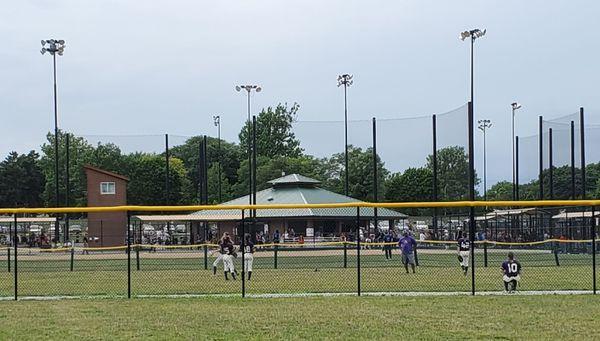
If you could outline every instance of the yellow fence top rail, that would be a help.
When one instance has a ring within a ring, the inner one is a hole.
[[[127,205],[121,206],[99,207],[19,208],[0,208],[0,214],[27,214],[97,212],[122,212],[126,211],[143,212],[159,211],[164,212],[177,212],[211,210],[215,210],[288,209],[345,208],[354,208],[358,207],[365,208],[417,208],[472,207],[542,207],[561,206],[580,207],[600,206],[600,200],[534,200],[532,201],[469,201],[429,202],[405,202],[383,203],[360,202],[338,203],[314,204],[270,204],[248,205],[193,205],[171,206],[145,206]]]

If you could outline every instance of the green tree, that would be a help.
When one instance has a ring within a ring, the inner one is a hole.
[[[219,147],[219,142],[217,138],[207,137],[207,161],[209,165],[218,162],[221,166],[222,176],[226,179],[229,184],[235,184],[238,179],[238,169],[240,166],[241,155],[240,148],[235,144],[222,140]],[[195,136],[188,139],[184,144],[173,147],[170,151],[171,156],[182,160],[186,170],[186,173],[191,182],[191,186],[189,196],[198,199],[199,170],[199,147],[202,136]],[[214,187],[211,184],[212,179],[209,171],[209,198],[218,194],[218,186]],[[216,170],[218,174],[218,168]]]
[[[493,201],[494,200],[512,200],[513,190],[513,186],[512,182],[506,181],[502,181],[493,185],[487,192],[487,200]]]
[[[348,154],[349,196],[361,200],[372,201],[374,198],[373,193],[373,157],[372,148],[364,149],[350,145],[348,147]],[[328,189],[338,193],[344,194],[345,180],[345,157],[344,153],[337,153],[325,161],[325,181],[324,186]],[[377,156],[377,177],[379,198],[384,198],[384,193],[386,193],[385,180],[389,175],[389,171],[385,167],[379,156]]]
[[[190,203],[191,199],[189,196],[191,183],[187,177],[185,168],[183,163],[180,159],[173,157],[169,159],[169,181],[170,191],[169,200],[167,200],[166,193],[166,173],[165,160],[163,156],[154,154],[134,153],[125,156],[125,170],[124,174],[130,179],[128,186],[128,203],[136,205],[163,205],[168,203],[173,205]]]
[[[38,207],[42,206],[42,195],[45,185],[45,178],[39,163],[39,155],[34,151],[30,151],[29,153],[20,155],[15,152],[11,152],[4,161],[0,162],[0,205],[3,207]]]
[[[389,177],[386,183],[385,199],[388,201],[399,202],[418,202],[431,201],[433,193],[433,176],[432,171],[427,168],[409,168],[402,173],[396,173]],[[408,210],[405,212],[412,215],[421,215],[428,214],[430,210],[417,208]]]
[[[464,148],[460,146],[452,146],[440,149],[437,153],[437,167],[438,173],[437,177],[438,189],[438,198],[441,200],[464,200],[468,199],[469,193],[469,167],[468,156]],[[433,158],[431,154],[427,158],[427,168],[433,171]],[[475,186],[479,185],[479,179],[475,173]]]
[[[292,124],[296,119],[297,113],[299,109],[299,105],[295,103],[290,107],[286,104],[279,103],[274,109],[271,107],[264,109],[258,114],[256,125],[256,137],[257,155],[271,158],[280,156],[289,157],[297,157],[301,156],[303,151],[298,140],[292,130]],[[239,134],[240,145],[242,153],[247,159],[248,145],[248,141],[251,136],[251,122],[246,122]]]
[[[219,204],[219,163],[215,162],[211,164],[208,170],[208,200],[210,204]],[[221,171],[221,194],[222,202],[228,201],[234,198],[233,195],[233,190],[228,178],[226,177],[225,172]]]

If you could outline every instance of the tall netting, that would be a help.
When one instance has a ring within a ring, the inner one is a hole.
[[[544,150],[547,155],[544,159],[544,167],[547,171],[547,176],[548,194],[555,199],[567,199],[571,197],[573,192],[578,193],[577,184],[572,184],[571,171],[575,177],[579,172],[581,159],[580,130],[579,112],[569,115],[542,122],[543,133],[548,135],[544,139]],[[552,176],[550,176],[550,162],[552,162]]]
[[[519,200],[532,200],[539,199],[539,135],[531,135],[533,136],[519,137],[518,144],[518,173],[519,195]]]

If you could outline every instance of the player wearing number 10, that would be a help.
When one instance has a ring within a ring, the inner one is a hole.
[[[501,267],[503,275],[503,280],[506,291],[510,293],[517,290],[517,286],[519,280],[520,282],[521,264],[514,259],[514,252],[509,252],[507,257],[509,258],[503,262]]]

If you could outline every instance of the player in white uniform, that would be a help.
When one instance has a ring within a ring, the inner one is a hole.
[[[247,279],[250,280],[252,275],[253,265],[253,261],[254,245],[251,240],[250,235],[251,234],[246,234],[245,236],[244,249],[243,248],[244,256],[244,271],[247,272]]]
[[[459,237],[457,241],[457,245],[458,257],[460,264],[465,276],[467,275],[468,271],[470,255],[470,240],[463,236],[462,232],[459,232]]]
[[[229,233],[225,232],[219,242],[219,248],[218,255],[214,262],[213,263],[213,275],[216,275],[218,263],[223,261],[223,256],[227,253],[225,249],[223,247],[223,243],[226,238],[229,238]]]
[[[223,247],[227,252],[223,255],[224,271],[224,275],[226,280],[228,280],[228,273],[230,273],[233,279],[236,280],[236,275],[234,265],[234,260],[237,256],[233,243],[229,237],[224,240]]]

